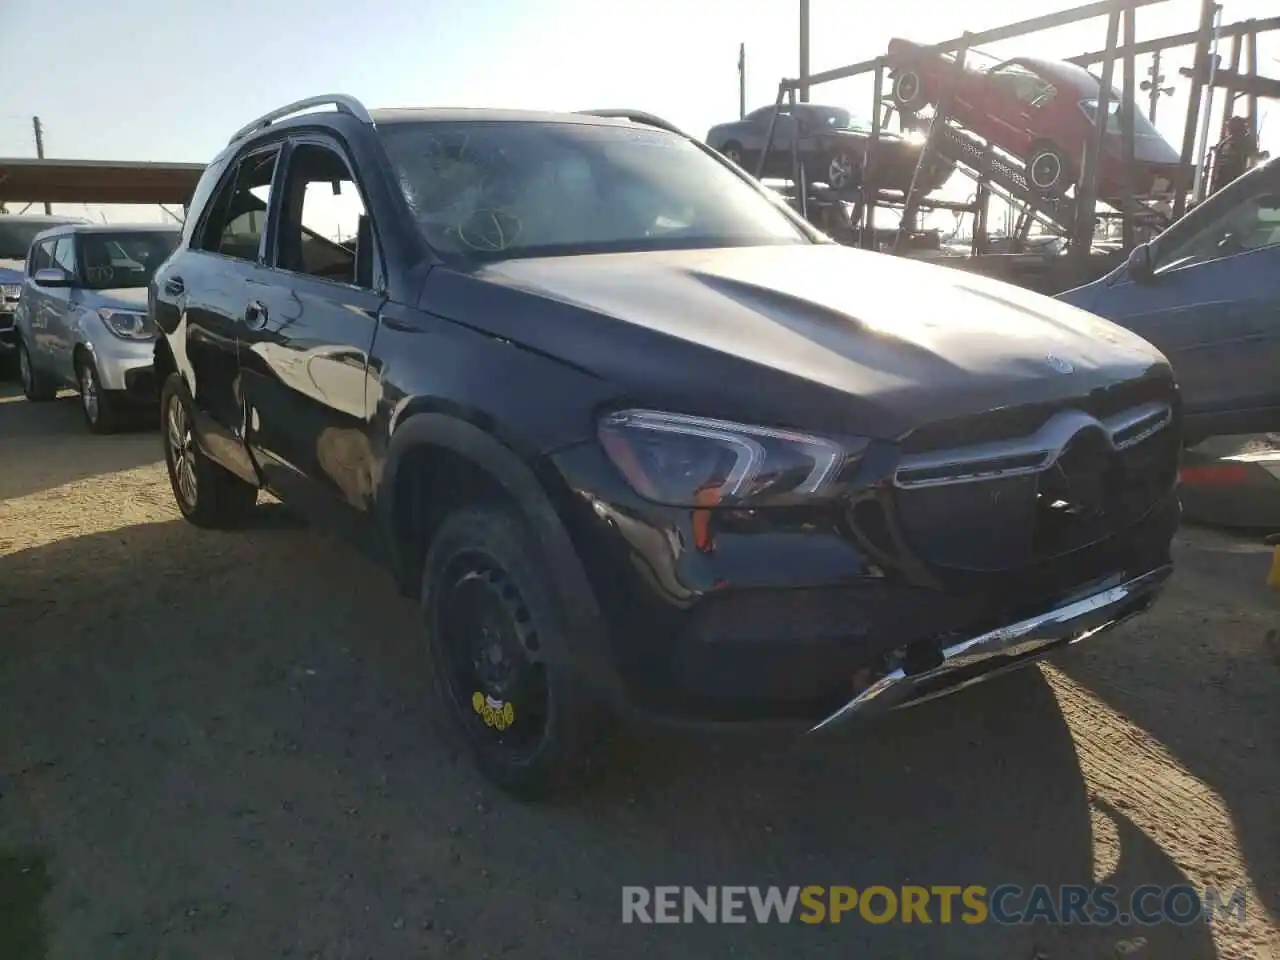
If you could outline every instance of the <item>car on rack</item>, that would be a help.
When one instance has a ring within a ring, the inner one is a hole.
[[[51,227],[84,221],[80,219],[59,216],[15,215],[0,213],[0,361],[17,351],[17,341],[14,316],[22,292],[25,264],[32,240],[37,234]]]
[[[1059,299],[1126,327],[1159,347],[1170,360],[1180,383],[1186,418],[1185,440],[1190,447],[1211,437],[1280,432],[1280,160],[1273,159],[1255,168],[1211,196],[1150,242],[1136,247],[1124,263],[1100,279],[1058,295]]]
[[[761,177],[788,180],[793,176],[793,144],[810,182],[822,182],[838,192],[849,192],[861,186],[873,130],[870,122],[840,107],[806,103],[784,104],[759,108],[740,120],[711,127],[705,143],[754,175],[767,143],[771,143]],[[870,155],[869,170],[878,189],[907,193],[921,154],[924,138],[882,130]],[[954,163],[941,157],[932,157],[924,167],[919,190],[925,195],[943,186],[954,171]]]
[[[157,330],[148,318],[146,299],[150,276],[176,246],[180,231],[162,224],[128,225],[66,224],[37,233],[30,247],[15,320],[20,375],[25,396],[32,401],[52,400],[63,386],[78,390],[87,427],[93,432],[106,433],[118,428],[143,406],[157,402],[152,365]]]
[[[1079,310],[982,277],[844,247],[826,238],[742,169],[659,118],[631,110],[549,113],[491,109],[367,109],[352,97],[329,95],[287,105],[239,129],[202,176],[177,248],[151,280],[165,460],[179,511],[196,526],[246,525],[262,490],[381,556],[422,610],[423,643],[442,713],[493,782],[522,796],[546,790],[577,770],[610,718],[702,725],[766,723],[817,731],[936,695],[1023,664],[1147,609],[1167,577],[1178,510],[1179,397],[1167,361],[1143,339]]]
[[[1085,68],[1065,61],[1026,57],[1002,60],[976,49],[968,51],[962,67],[957,71],[954,53],[944,53],[902,38],[893,38],[888,46],[893,102],[902,114],[911,117],[931,105],[936,106],[943,90],[952,90],[948,118],[1024,163],[1030,188],[1048,196],[1061,196],[1077,182],[1086,146],[1094,133],[1101,81]],[[1162,195],[1173,189],[1180,165],[1180,155],[1135,107],[1134,111],[1134,164],[1128,172],[1136,196]],[[1099,176],[1098,198],[1110,201],[1124,196],[1126,173],[1120,121],[1121,94],[1111,91]]]

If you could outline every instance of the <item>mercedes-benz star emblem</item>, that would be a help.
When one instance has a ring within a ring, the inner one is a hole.
[[[1062,358],[1052,355],[1046,355],[1044,359],[1048,367],[1058,373],[1063,374],[1070,374],[1074,372],[1074,366],[1068,361]]]

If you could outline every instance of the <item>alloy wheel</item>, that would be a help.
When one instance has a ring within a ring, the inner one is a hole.
[[[1041,190],[1053,189],[1059,182],[1063,173],[1061,159],[1053,152],[1042,152],[1033,158],[1030,167],[1030,178],[1034,187]]]
[[[100,400],[98,384],[92,363],[86,362],[81,365],[80,376],[80,394],[85,413],[90,422],[96,424],[100,415]]]
[[[187,507],[195,507],[198,492],[195,467],[195,453],[189,420],[183,405],[177,396],[171,396],[166,414],[166,433],[170,465],[179,495]]]
[[[19,372],[21,384],[25,392],[29,394],[33,392],[34,386],[34,380],[29,357],[28,351],[25,345],[21,345],[18,352],[19,356]]]
[[[900,104],[913,103],[919,94],[920,88],[920,80],[917,74],[911,70],[900,75],[896,81],[895,90],[896,98]]]
[[[847,154],[842,153],[835,156],[830,160],[828,174],[828,182],[831,187],[838,190],[851,186],[853,181],[853,161]]]

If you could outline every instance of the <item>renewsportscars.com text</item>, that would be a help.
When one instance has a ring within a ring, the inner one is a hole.
[[[1168,923],[1183,925],[1231,918],[1243,922],[1245,913],[1245,890],[1239,887],[1227,893],[1211,886],[1201,889],[1188,885],[1135,887],[1127,896],[1114,886],[1063,885],[1059,887],[1004,885],[989,888],[981,885],[877,886],[866,887],[809,885],[785,887],[729,886],[626,886],[622,888],[622,923],[839,923],[844,921],[872,923],[975,924],[993,923],[1005,925],[1037,923],[1095,925],[1128,924],[1154,925]]]

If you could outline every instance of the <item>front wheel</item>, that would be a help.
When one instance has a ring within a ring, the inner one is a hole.
[[[1073,183],[1074,177],[1069,159],[1061,148],[1052,143],[1042,141],[1033,145],[1027,161],[1027,177],[1029,185],[1035,192],[1051,197],[1061,197]]]
[[[502,790],[526,799],[545,795],[579,772],[601,727],[601,716],[562,657],[564,614],[539,559],[539,549],[516,511],[501,505],[462,508],[448,517],[434,537],[425,561],[421,596],[428,655],[438,702],[448,726],[462,737],[482,773]]]
[[[93,433],[102,434],[112,433],[120,426],[121,412],[115,398],[103,386],[93,358],[86,354],[76,362],[76,372],[82,412],[88,429]]]
[[[257,488],[231,473],[207,457],[199,447],[194,434],[190,403],[181,374],[172,372],[163,384],[160,406],[162,413],[161,434],[164,439],[165,461],[175,499],[185,519],[197,526],[222,529],[243,526],[257,502]]]
[[[724,157],[740,167],[745,168],[745,158],[741,144],[732,140],[725,143],[721,151]]]

